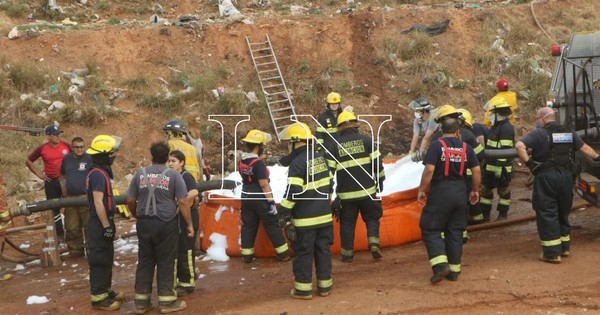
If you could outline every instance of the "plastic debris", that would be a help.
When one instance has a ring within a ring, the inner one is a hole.
[[[418,31],[427,33],[428,36],[433,36],[441,34],[446,31],[446,30],[449,26],[450,20],[446,19],[440,22],[437,22],[429,26],[420,24],[414,24],[408,29],[401,32],[405,34],[409,33],[413,31]]]
[[[241,14],[239,10],[234,6],[231,0],[220,0],[218,5],[219,9],[220,16],[225,17],[233,16]]]

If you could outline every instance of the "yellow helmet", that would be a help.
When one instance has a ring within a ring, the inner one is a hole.
[[[111,154],[119,150],[123,138],[117,136],[103,135],[97,135],[92,141],[90,147],[86,151],[87,154],[93,155],[107,153]]]
[[[347,111],[344,111],[338,115],[337,120],[337,126],[350,121],[357,121],[357,119],[355,115],[351,112]]]
[[[454,106],[447,104],[438,108],[437,113],[437,117],[436,115],[435,121],[439,123],[440,122],[442,118],[449,117],[457,118],[461,115],[460,114],[456,109]]]
[[[269,134],[256,129],[253,129],[248,132],[245,138],[240,141],[248,143],[260,144],[265,145],[272,140],[272,136]]]
[[[510,107],[510,103],[509,105],[504,98],[499,96],[495,96],[486,103],[484,107],[485,110],[491,110],[503,108]]]
[[[461,114],[464,119],[464,124],[469,128],[473,127],[472,126],[473,120],[471,113],[467,110],[463,108],[458,109],[456,110]]]
[[[326,102],[329,104],[334,104],[341,103],[341,98],[340,94],[335,92],[332,92],[327,95]]]
[[[305,124],[300,122],[296,122],[283,129],[279,134],[279,139],[283,141],[287,141],[296,142],[301,140],[305,140],[312,139],[312,134],[310,128]]]

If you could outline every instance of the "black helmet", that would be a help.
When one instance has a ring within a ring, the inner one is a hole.
[[[187,131],[185,123],[178,119],[173,119],[169,121],[163,126],[163,131],[173,131],[182,134],[187,134]]]
[[[435,108],[426,98],[421,97],[416,99],[409,104],[410,108],[416,111],[420,111],[431,110]]]

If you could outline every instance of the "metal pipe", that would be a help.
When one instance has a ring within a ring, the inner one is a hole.
[[[509,149],[486,149],[484,152],[485,157],[488,158],[496,159],[501,158],[513,158],[518,157],[518,155],[515,148],[511,148]],[[528,154],[531,154],[531,148],[527,149]]]
[[[466,231],[470,232],[484,230],[520,223],[535,220],[536,215],[531,215],[529,216],[501,221],[498,221],[487,223],[469,226]],[[588,201],[583,201],[577,203],[572,206],[570,210],[572,210],[580,208],[591,205]]]

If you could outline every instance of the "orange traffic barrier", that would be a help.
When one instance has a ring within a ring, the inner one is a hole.
[[[422,207],[416,200],[417,188],[399,192],[383,197],[382,201],[383,211],[383,216],[380,220],[380,239],[381,247],[388,247],[402,244],[422,239],[419,224]],[[205,193],[205,197],[200,207],[200,229],[203,234],[202,249],[206,250],[210,245],[209,236],[213,233],[218,233],[226,236],[228,246],[225,252],[230,256],[240,256],[240,230],[241,226],[240,213],[241,200],[217,195]],[[261,223],[255,243],[255,255],[259,257],[272,257],[276,255],[275,251]],[[366,227],[360,216],[356,226],[354,251],[364,251],[368,250]],[[339,223],[334,221],[334,243],[331,248],[332,253],[340,254]]]

